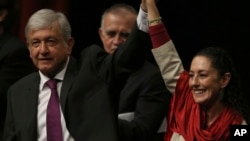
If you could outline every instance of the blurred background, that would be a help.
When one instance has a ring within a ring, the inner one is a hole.
[[[246,92],[250,92],[250,88],[248,84],[250,80],[249,68],[250,52],[249,50],[250,44],[249,40],[250,36],[250,6],[247,1],[231,0],[181,0],[159,0],[158,5],[161,14],[169,33],[173,40],[187,70],[193,54],[203,47],[212,46],[220,46],[227,49],[232,55],[236,62],[236,66],[240,73],[242,80],[245,93]],[[17,6],[19,11],[17,15],[19,18],[16,27],[13,31],[25,42],[24,33],[24,27],[30,15],[37,10],[43,8],[51,8],[65,13],[69,20],[72,26],[72,35],[75,39],[76,43],[73,51],[73,55],[77,56],[79,51],[88,46],[94,43],[101,44],[98,34],[98,30],[100,23],[101,15],[104,10],[112,4],[120,2],[131,4],[133,6],[138,10],[140,4],[140,0],[92,0],[88,1],[72,0],[17,0]],[[250,101],[250,93],[248,98]]]

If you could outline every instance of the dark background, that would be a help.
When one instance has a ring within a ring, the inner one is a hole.
[[[245,92],[248,93],[250,89],[249,82],[249,61],[250,53],[249,49],[250,25],[250,10],[248,2],[232,0],[190,0],[160,0],[158,3],[158,7],[164,22],[173,41],[174,42],[186,69],[188,69],[190,63],[193,55],[200,49],[209,46],[220,46],[226,49],[230,52],[236,63],[236,66],[240,73],[240,75]],[[89,1],[88,6],[79,6],[79,1],[73,0],[71,4],[71,13],[69,16],[73,30],[73,35],[76,40],[75,52],[93,43],[100,43],[98,35],[98,28],[100,24],[100,16],[105,8],[116,2],[124,2],[133,5],[138,11],[140,3],[140,0],[122,0],[118,1],[113,0],[99,1]],[[248,98],[250,102],[250,93]]]
[[[195,52],[202,48],[209,46],[220,46],[226,49],[230,52],[236,63],[237,70],[239,70],[245,92],[248,93],[250,89],[249,82],[250,77],[249,64],[250,53],[249,49],[250,43],[249,44],[250,30],[250,5],[248,1],[240,0],[160,0],[158,3],[158,7],[164,22],[173,41],[174,42],[186,69],[187,69]],[[98,34],[98,30],[100,23],[102,12],[112,4],[120,2],[130,4],[139,10],[140,0],[92,0],[88,1],[76,0],[19,0],[20,10],[20,23],[17,30],[18,35],[25,41],[23,31],[24,26],[29,16],[35,11],[41,8],[52,8],[63,12],[67,15],[72,26],[72,34],[76,41],[76,43],[73,51],[73,55],[77,56],[80,50],[94,43],[101,44]],[[250,93],[248,97],[250,103]]]
[[[239,3],[239,1],[221,0],[218,3],[218,0],[201,0],[197,1],[187,0],[161,0],[157,3],[164,22],[183,60],[186,67],[187,68],[191,59],[195,52],[204,47],[209,46],[220,46],[230,51],[239,65],[244,60],[246,66],[248,58],[243,58],[248,56],[247,46],[249,46],[248,37],[250,32],[249,28],[250,24],[250,11],[249,4]],[[84,6],[79,4],[80,0],[72,0],[71,3],[69,15],[69,19],[71,23],[73,31],[73,35],[76,40],[76,50],[83,48],[93,43],[100,43],[98,35],[98,29],[100,25],[100,21],[102,12],[113,3],[122,2],[130,4],[139,10],[140,0],[107,0],[98,2],[94,0],[90,1]]]

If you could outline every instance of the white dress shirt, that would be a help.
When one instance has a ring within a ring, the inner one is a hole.
[[[40,78],[41,78],[39,86],[39,90],[38,107],[37,120],[38,126],[37,124],[38,130],[38,141],[47,141],[46,122],[46,115],[47,107],[51,92],[49,87],[44,84],[50,79],[48,77],[44,75],[39,71]],[[62,112],[62,110],[60,106],[61,119],[62,131],[63,137],[63,141],[74,141],[74,140],[69,133],[68,129],[66,127],[64,116]],[[67,66],[68,66],[69,59],[69,57],[65,66],[55,77],[55,79],[61,80],[57,83],[57,90],[60,98],[61,89]]]

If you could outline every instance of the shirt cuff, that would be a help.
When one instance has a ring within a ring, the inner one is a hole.
[[[143,31],[148,33],[148,28],[147,13],[145,11],[144,12],[140,6],[139,12],[137,18],[137,20],[138,28]]]
[[[155,48],[159,47],[165,43],[171,40],[171,39],[168,33],[166,28],[165,27],[163,23],[160,24],[152,26],[149,27],[149,32],[151,40],[152,40],[153,48]]]

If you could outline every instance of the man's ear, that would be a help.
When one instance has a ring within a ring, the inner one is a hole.
[[[231,77],[231,75],[228,71],[227,73],[225,73],[222,79],[222,82],[221,87],[224,88],[227,86],[230,81]]]
[[[72,37],[68,39],[67,43],[69,48],[68,48],[70,52],[70,54],[74,46],[75,41],[73,37]]]
[[[0,11],[0,22],[4,21],[4,20],[8,13],[7,9],[3,9],[1,10]]]
[[[99,36],[101,39],[103,35],[102,36],[103,32],[102,34],[102,29],[101,26],[98,30]]]

